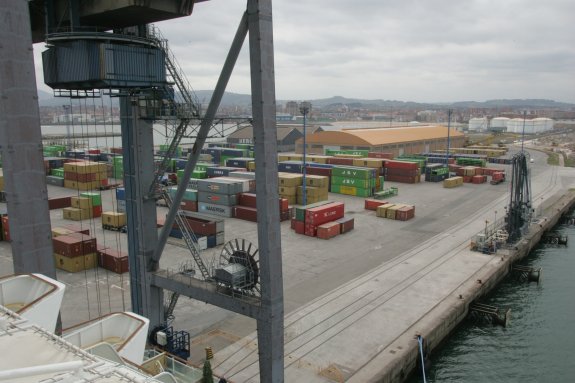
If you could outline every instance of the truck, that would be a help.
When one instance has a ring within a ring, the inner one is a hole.
[[[492,175],[492,177],[491,182],[490,180],[491,185],[496,185],[505,181],[505,173],[503,172],[494,172]]]

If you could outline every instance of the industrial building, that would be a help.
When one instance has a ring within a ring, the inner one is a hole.
[[[470,118],[469,121],[468,128],[469,132],[487,131],[517,133],[523,133],[523,127],[525,124],[525,134],[534,134],[548,131],[553,129],[554,121],[549,118],[537,118],[531,119],[515,118],[511,119],[506,117],[495,117],[490,120],[486,117]]]
[[[277,125],[277,144],[279,152],[290,152],[295,150],[295,142],[303,136],[303,127],[300,125]],[[253,139],[254,135],[252,126],[244,126],[246,127],[241,127],[229,135],[226,139],[228,144],[253,144]],[[307,126],[305,130],[309,133],[315,133],[324,130],[318,126]]]
[[[306,135],[306,152],[312,154],[323,154],[326,149],[337,150],[367,150],[375,152],[381,152],[392,153],[396,156],[407,154],[412,154],[446,149],[448,145],[448,127],[444,126],[411,126],[390,128],[346,129],[338,131],[324,131]],[[449,129],[450,147],[463,147],[465,140],[464,134],[454,129]],[[296,153],[303,153],[303,137],[296,142]]]

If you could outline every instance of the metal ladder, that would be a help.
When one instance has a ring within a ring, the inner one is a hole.
[[[197,238],[190,227],[188,222],[183,214],[181,210],[178,210],[176,216],[176,222],[182,232],[183,238],[197,266],[200,271],[203,278],[207,280],[210,279],[210,275],[208,269],[204,263],[200,255],[201,251],[197,242]],[[162,192],[162,196],[170,209],[173,203],[173,202],[167,190],[163,189]]]

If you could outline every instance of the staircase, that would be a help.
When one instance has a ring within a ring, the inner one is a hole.
[[[167,71],[167,76],[168,82],[175,84],[178,94],[172,94],[167,88],[165,93],[174,97],[167,100],[170,104],[170,109],[175,111],[175,117],[179,122],[174,131],[174,135],[168,148],[162,159],[155,170],[154,179],[149,191],[150,197],[155,198],[159,197],[159,185],[167,169],[169,162],[174,156],[179,145],[187,130],[192,119],[201,119],[201,106],[197,97],[193,91],[173,53],[169,48],[167,39],[162,34],[160,30],[156,27],[151,25],[148,29],[148,36],[155,46],[159,48],[164,52]]]

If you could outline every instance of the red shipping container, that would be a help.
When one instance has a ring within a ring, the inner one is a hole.
[[[71,197],[55,197],[53,198],[49,198],[48,201],[49,210],[60,209],[66,208],[67,207],[71,207]]]
[[[8,215],[3,215],[1,220],[2,222],[2,233],[4,241],[11,241],[10,232],[10,228]]]
[[[97,252],[97,241],[95,237],[92,237],[88,235],[80,233],[73,233],[68,235],[69,237],[76,238],[82,241],[82,255],[93,253]]]
[[[471,183],[473,179],[473,176],[463,176],[463,182],[466,183]]]
[[[285,198],[280,198],[280,213],[287,212],[285,211],[289,212],[289,200]]]
[[[353,158],[333,157],[326,159],[327,164],[340,165],[344,165],[353,166]]]
[[[485,183],[487,180],[487,176],[483,175],[477,175],[472,177],[472,181],[474,184],[478,184]]]
[[[197,212],[198,210],[196,201],[183,201],[181,204],[181,210],[189,211],[193,212]]]
[[[365,199],[364,208],[364,209],[369,210],[373,210],[373,211],[377,210],[377,207],[384,204],[389,203],[386,201],[379,200],[373,199]]]
[[[67,180],[73,181],[77,181],[77,173],[69,171],[65,171],[64,174],[64,179]]]
[[[99,154],[102,152],[98,149],[89,149],[88,152],[88,154]]]
[[[401,161],[393,160],[385,160],[384,162],[384,166],[385,168],[404,169],[409,169],[413,170],[414,169],[418,169],[419,167],[418,163],[412,162]]]
[[[106,187],[110,185],[109,184],[108,179],[102,179],[101,181],[100,179],[100,184],[102,187]]]
[[[340,223],[336,222],[329,222],[318,226],[317,229],[317,237],[323,239],[329,239],[334,237],[340,234],[341,228],[341,227]]]
[[[298,221],[294,219],[294,229],[297,234],[305,234],[305,223],[302,221]]]
[[[252,193],[241,193],[239,196],[239,205],[252,208],[256,208],[257,207],[256,202],[256,194]]]
[[[331,168],[324,168],[309,166],[310,167],[306,167],[306,174],[313,175],[317,175],[331,177]]]
[[[462,166],[450,163],[448,166],[450,172],[456,172],[458,168],[459,169],[462,168],[460,167]]]
[[[115,147],[117,148],[112,147],[111,149],[110,147],[110,152],[114,154],[121,154],[119,155],[123,154],[123,152],[122,147]]]
[[[69,235],[62,235],[52,239],[53,243],[53,249],[54,253],[71,258],[83,255],[83,243],[82,239],[76,238]]]
[[[417,176],[421,174],[419,169],[412,169],[392,168],[385,168],[385,176],[390,176],[394,175],[406,177],[413,177]]]
[[[412,184],[417,183],[420,176],[404,176],[394,175],[390,175],[385,177],[386,181],[394,182],[407,183]]]
[[[492,175],[492,179],[493,181],[497,181],[504,180],[505,178],[505,176],[503,172],[494,172]]]
[[[257,222],[257,209],[243,206],[233,206],[232,211],[233,217],[240,219],[246,220],[248,221]]]
[[[288,210],[286,211],[280,212],[280,221],[282,221],[282,222],[290,219],[291,217],[290,211]]]
[[[354,218],[351,218],[346,217],[339,219],[334,222],[339,222],[341,231],[340,229],[341,234],[348,232],[354,229]]]
[[[335,202],[324,205],[315,208],[307,209],[305,213],[305,222],[315,226],[341,218],[344,216],[344,203],[340,202]]]
[[[393,153],[375,152],[368,152],[368,158],[390,159],[393,159]]]
[[[129,262],[127,253],[111,249],[112,248],[106,248],[98,251],[98,265],[103,268],[114,272],[120,274],[124,273],[129,271]]]
[[[80,182],[85,183],[89,182],[96,181],[96,177],[98,175],[95,173],[88,173],[84,174],[77,174],[77,181]]]
[[[310,224],[304,224],[304,232],[303,234],[307,236],[316,237],[317,235],[317,226]]]
[[[96,218],[101,217],[102,213],[102,206],[93,206],[92,209],[92,214],[93,218]]]
[[[195,217],[186,217],[190,227],[196,235],[202,235],[206,236],[216,234],[216,221],[210,221]]]
[[[406,221],[413,218],[415,214],[415,207],[413,206],[406,206],[408,207],[403,207],[397,210],[396,213],[396,220],[405,221]]]

